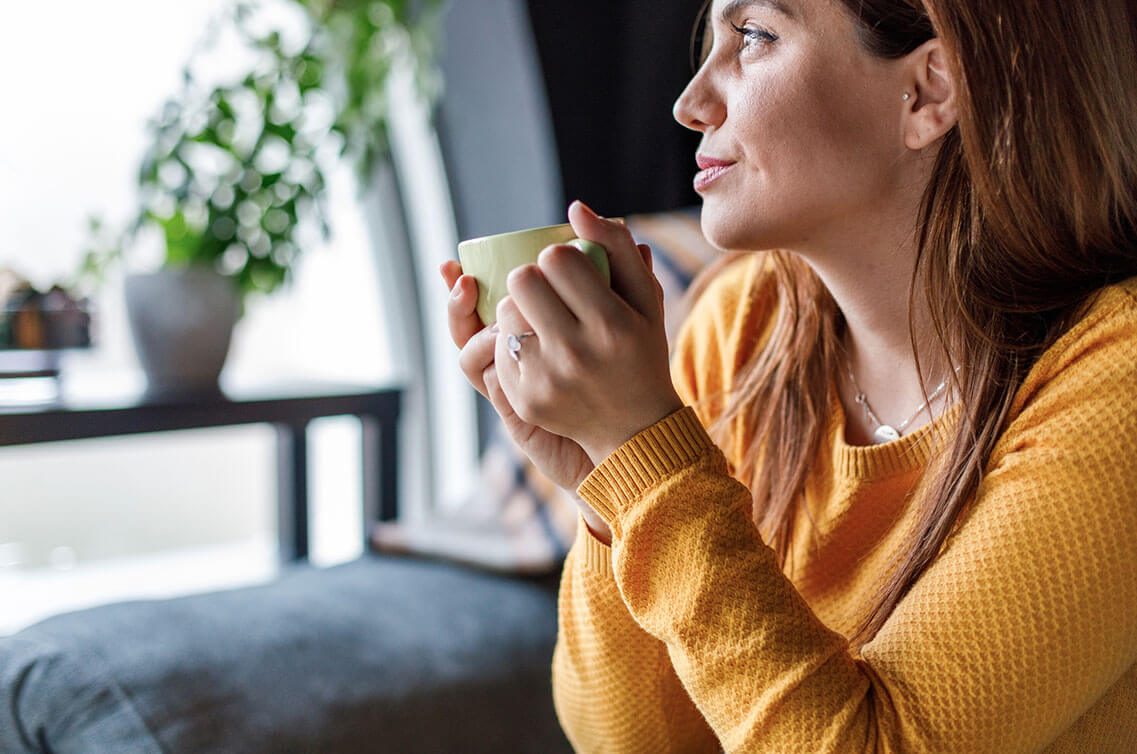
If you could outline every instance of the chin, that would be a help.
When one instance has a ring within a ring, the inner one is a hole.
[[[710,244],[723,251],[755,251],[776,248],[771,239],[756,226],[755,218],[746,216],[737,210],[729,210],[715,207],[709,202],[704,202],[701,214],[701,226],[703,234]]]

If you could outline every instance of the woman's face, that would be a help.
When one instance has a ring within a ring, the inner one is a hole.
[[[721,249],[802,249],[821,244],[831,244],[863,228],[901,196],[912,191],[910,173],[902,170],[905,154],[901,128],[905,88],[899,63],[871,55],[860,45],[855,23],[838,0],[714,0],[707,23],[712,25],[714,42],[708,58],[675,104],[674,116],[682,125],[703,133],[695,186],[703,198],[703,231]]]

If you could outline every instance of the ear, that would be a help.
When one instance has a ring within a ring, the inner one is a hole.
[[[906,147],[918,151],[936,142],[956,125],[958,118],[957,83],[948,65],[948,54],[942,42],[937,38],[933,38],[909,54],[905,59],[906,77],[915,93],[907,102],[903,125],[903,135]]]

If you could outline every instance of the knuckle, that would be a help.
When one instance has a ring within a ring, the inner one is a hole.
[[[472,363],[477,362],[482,362],[481,367],[486,362],[491,361],[493,356],[492,350],[496,339],[494,335],[484,329],[472,334],[461,349],[459,358],[460,362],[464,359],[468,360]]]
[[[596,239],[603,244],[606,240],[608,243],[619,244],[629,243],[633,246],[637,246],[627,225],[619,220],[609,218],[604,222],[602,231],[603,239]]]
[[[507,288],[511,291],[520,288],[525,288],[533,284],[541,275],[539,267],[534,264],[526,264],[517,267],[512,270],[507,277]]]
[[[558,354],[556,361],[556,368],[550,372],[550,378],[553,383],[550,387],[555,391],[564,390],[572,384],[578,381],[580,377],[587,374],[588,364],[591,360],[591,353],[566,349],[564,353]]]
[[[557,369],[549,372],[546,379],[542,385],[540,395],[543,402],[550,402],[554,400],[556,395],[565,393],[573,383],[577,370],[575,362],[571,363],[566,362],[559,365]]]
[[[452,297],[448,299],[447,306],[448,319],[452,331],[461,326],[462,322],[466,319],[467,312],[460,299]]]
[[[541,268],[560,273],[573,268],[583,255],[574,247],[562,244],[547,246],[539,255],[538,263]]]
[[[524,423],[536,425],[540,423],[540,417],[534,409],[530,397],[522,397],[515,401],[513,405],[513,411]]]
[[[508,319],[514,316],[517,312],[517,308],[511,296],[504,296],[499,302],[496,308],[497,321],[501,323],[503,319]]]
[[[482,378],[488,392],[491,396],[495,397],[501,393],[500,384],[495,367],[490,367],[483,371]]]
[[[619,348],[622,332],[616,324],[610,324],[597,330],[592,339],[595,350],[601,353],[608,354]]]
[[[473,378],[479,376],[484,368],[484,364],[478,363],[482,360],[476,358],[476,354],[469,348],[464,348],[459,355],[459,366],[467,378]]]
[[[545,382],[535,390],[533,395],[529,399],[529,403],[527,407],[532,419],[529,423],[540,424],[546,424],[551,414],[551,410],[553,403],[550,395],[551,391],[549,383]]]

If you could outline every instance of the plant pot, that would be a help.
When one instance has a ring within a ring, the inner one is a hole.
[[[128,275],[125,280],[125,294],[128,318],[138,359],[147,379],[149,396],[166,396],[218,391],[219,377],[229,350],[233,330],[240,313],[239,293],[232,280],[207,267],[191,266],[178,268],[164,268],[152,273]]]

